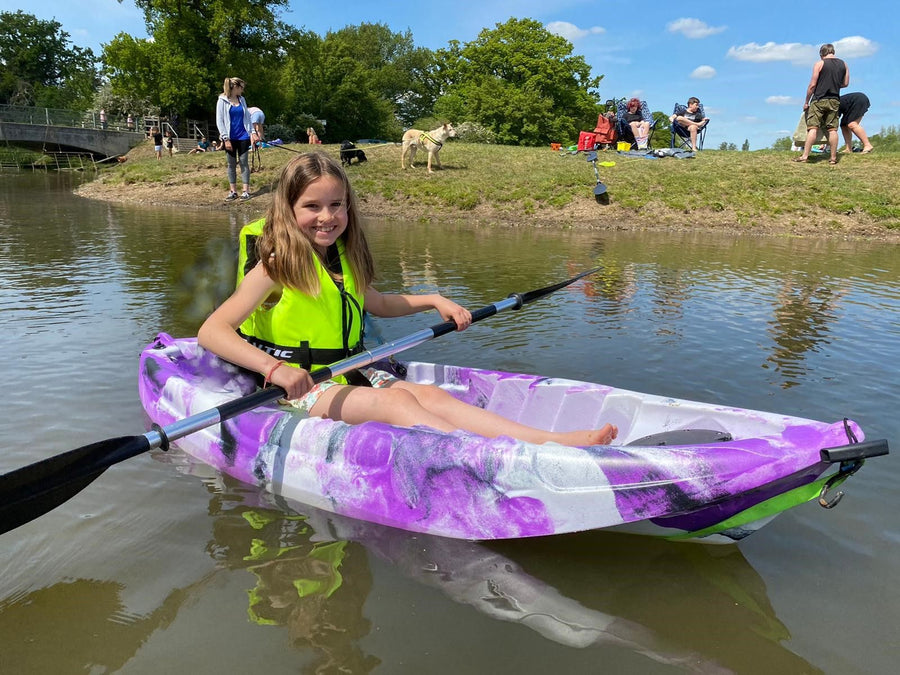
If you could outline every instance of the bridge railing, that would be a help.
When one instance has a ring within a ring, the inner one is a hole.
[[[123,131],[134,131],[143,129],[143,120],[138,117],[133,117],[130,122],[127,117],[117,116],[110,116],[104,121],[98,111],[76,111],[72,110],[0,104],[0,121],[40,125],[103,129]]]

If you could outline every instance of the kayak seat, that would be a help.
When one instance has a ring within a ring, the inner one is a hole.
[[[676,445],[694,445],[732,441],[734,437],[729,433],[724,431],[703,429],[679,429],[648,435],[626,444],[626,446],[653,446]]]

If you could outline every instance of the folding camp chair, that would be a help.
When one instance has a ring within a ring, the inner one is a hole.
[[[625,119],[627,99],[620,99],[617,105],[617,129],[618,137],[620,142],[630,143],[633,149],[637,149],[637,143],[630,125]],[[652,137],[658,123],[653,117],[646,102],[642,100],[640,109],[643,119],[650,122],[647,141],[648,149],[652,149]]]
[[[671,135],[670,147],[674,149],[679,149],[692,150],[690,132],[688,128],[684,127],[675,121],[671,121],[670,125]],[[705,137],[709,122],[708,122],[697,131],[697,151],[702,150]],[[673,110],[673,115],[677,116],[684,115],[687,111],[687,105],[676,103]],[[702,117],[706,117],[702,102],[698,111]]]

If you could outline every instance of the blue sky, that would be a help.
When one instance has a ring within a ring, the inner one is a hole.
[[[778,138],[792,134],[800,116],[803,96],[821,43],[831,42],[850,68],[850,91],[865,91],[873,104],[862,125],[872,134],[889,125],[900,126],[900,46],[894,5],[886,0],[869,0],[861,4],[824,0],[814,4],[790,2],[774,7],[728,0],[700,3],[557,0],[443,0],[437,3],[426,0],[345,0],[333,5],[292,0],[291,9],[281,15],[283,21],[324,35],[328,30],[365,22],[383,22],[395,31],[411,30],[417,46],[438,49],[454,39],[463,43],[473,40],[484,27],[490,28],[513,17],[534,19],[573,42],[575,53],[583,56],[595,75],[604,75],[600,88],[602,98],[636,95],[647,100],[652,110],[670,111],[674,104],[694,95],[701,99],[711,119],[706,147],[717,147],[724,140],[740,146],[748,138],[752,150],[770,146]],[[42,19],[57,19],[76,45],[91,48],[97,53],[120,31],[145,38],[143,15],[130,0],[44,0],[24,10]],[[17,11],[23,3],[0,0],[0,11]],[[251,83],[253,74],[237,74]]]

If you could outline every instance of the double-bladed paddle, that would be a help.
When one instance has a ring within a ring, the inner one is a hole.
[[[284,397],[286,393],[282,387],[272,386],[231,401],[163,427],[156,426],[142,435],[119,437],[93,443],[37,462],[0,476],[0,535],[44,514],[73,497],[113,465],[154,448],[168,449],[169,442]],[[312,380],[317,383],[368,365],[456,330],[458,326],[452,321],[446,321],[311,372]],[[505,299],[471,312],[473,323],[508,309],[515,309],[567,286],[582,278],[599,271],[599,267],[581,273],[563,282],[521,294],[512,294]]]

